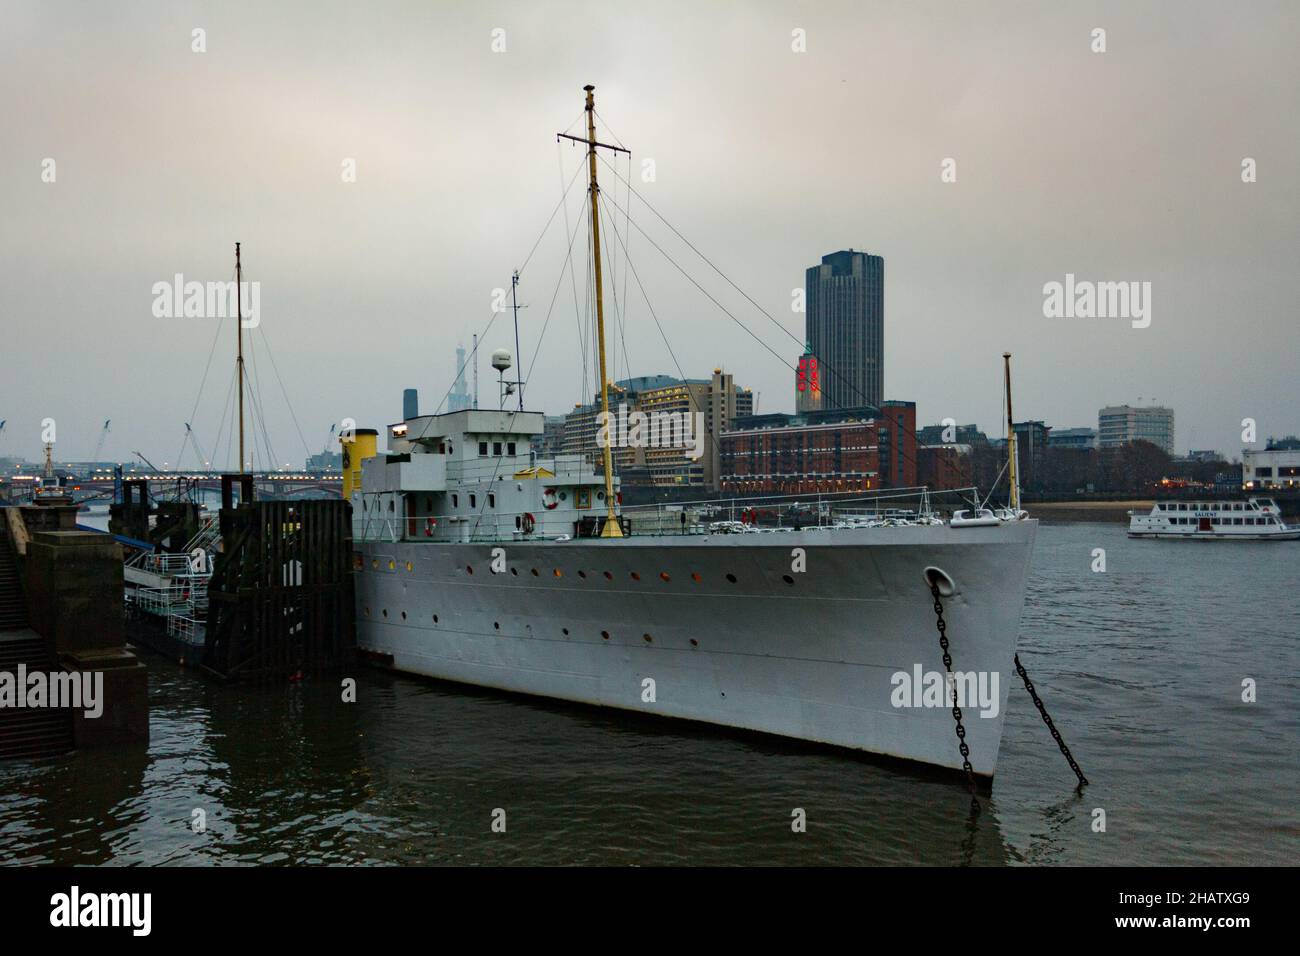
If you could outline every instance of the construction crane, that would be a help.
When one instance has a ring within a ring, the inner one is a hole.
[[[137,456],[143,462],[151,468],[157,473],[161,474],[162,470],[155,465],[140,451],[133,451],[133,454]]]
[[[111,419],[105,421],[103,425],[93,454],[91,460],[93,462],[98,462],[103,447],[107,436],[110,430]]]

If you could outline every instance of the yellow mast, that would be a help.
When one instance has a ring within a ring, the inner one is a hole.
[[[1012,411],[1010,365],[1011,352],[1003,352],[1007,424],[1007,434],[1009,462],[1009,480],[1010,488],[1009,505],[1013,512],[1020,510],[1020,491],[1018,483],[1018,458]]]
[[[599,364],[602,407],[608,435],[610,431],[609,403],[606,352],[603,313],[603,285],[601,267],[601,250],[599,230],[599,188],[597,178],[597,147],[631,154],[626,148],[598,142],[595,133],[594,86],[588,85],[584,87],[586,93],[587,135],[585,139],[565,133],[559,133],[556,137],[583,143],[588,147],[591,221]],[[602,537],[623,537],[618,520],[613,486],[612,441],[607,440],[602,449],[607,519],[601,533]]]
[[[603,314],[603,298],[598,208],[599,190],[597,179],[597,165],[594,111],[594,86],[586,85],[587,136],[590,182],[589,188],[593,257],[601,398],[607,437],[611,436],[605,337]],[[601,537],[623,537],[616,512],[613,485],[611,438],[603,443],[602,451],[607,517]]]

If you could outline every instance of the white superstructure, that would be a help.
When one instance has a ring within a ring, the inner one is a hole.
[[[1244,501],[1157,501],[1149,512],[1130,511],[1129,536],[1141,538],[1170,538],[1200,540],[1300,540],[1300,527],[1287,526],[1281,519],[1280,510],[1272,499],[1253,497]]]

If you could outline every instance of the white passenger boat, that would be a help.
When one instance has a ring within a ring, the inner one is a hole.
[[[1129,536],[1137,538],[1165,538],[1199,540],[1279,541],[1300,539],[1300,526],[1289,526],[1282,521],[1280,511],[1273,499],[1253,497],[1245,501],[1216,501],[1208,502],[1168,501],[1156,502],[1149,512],[1130,511]]]

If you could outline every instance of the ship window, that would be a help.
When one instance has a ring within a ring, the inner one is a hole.
[[[502,453],[502,442],[493,442],[493,456],[500,456]]]
[[[487,456],[487,442],[484,441],[479,443],[479,456]]]
[[[469,505],[470,509],[476,508],[476,495],[472,493],[469,496]]]
[[[509,442],[507,445],[507,454],[511,456],[516,455],[516,442]]]
[[[495,508],[495,493],[488,493],[488,506],[491,508]]]
[[[426,496],[425,503],[425,508],[427,512],[432,512],[432,501],[431,497]]]
[[[516,529],[518,530],[521,529],[522,523],[521,516],[516,515],[514,520]]]
[[[458,494],[453,493],[451,497],[452,497],[452,504],[453,508],[458,508]]]

